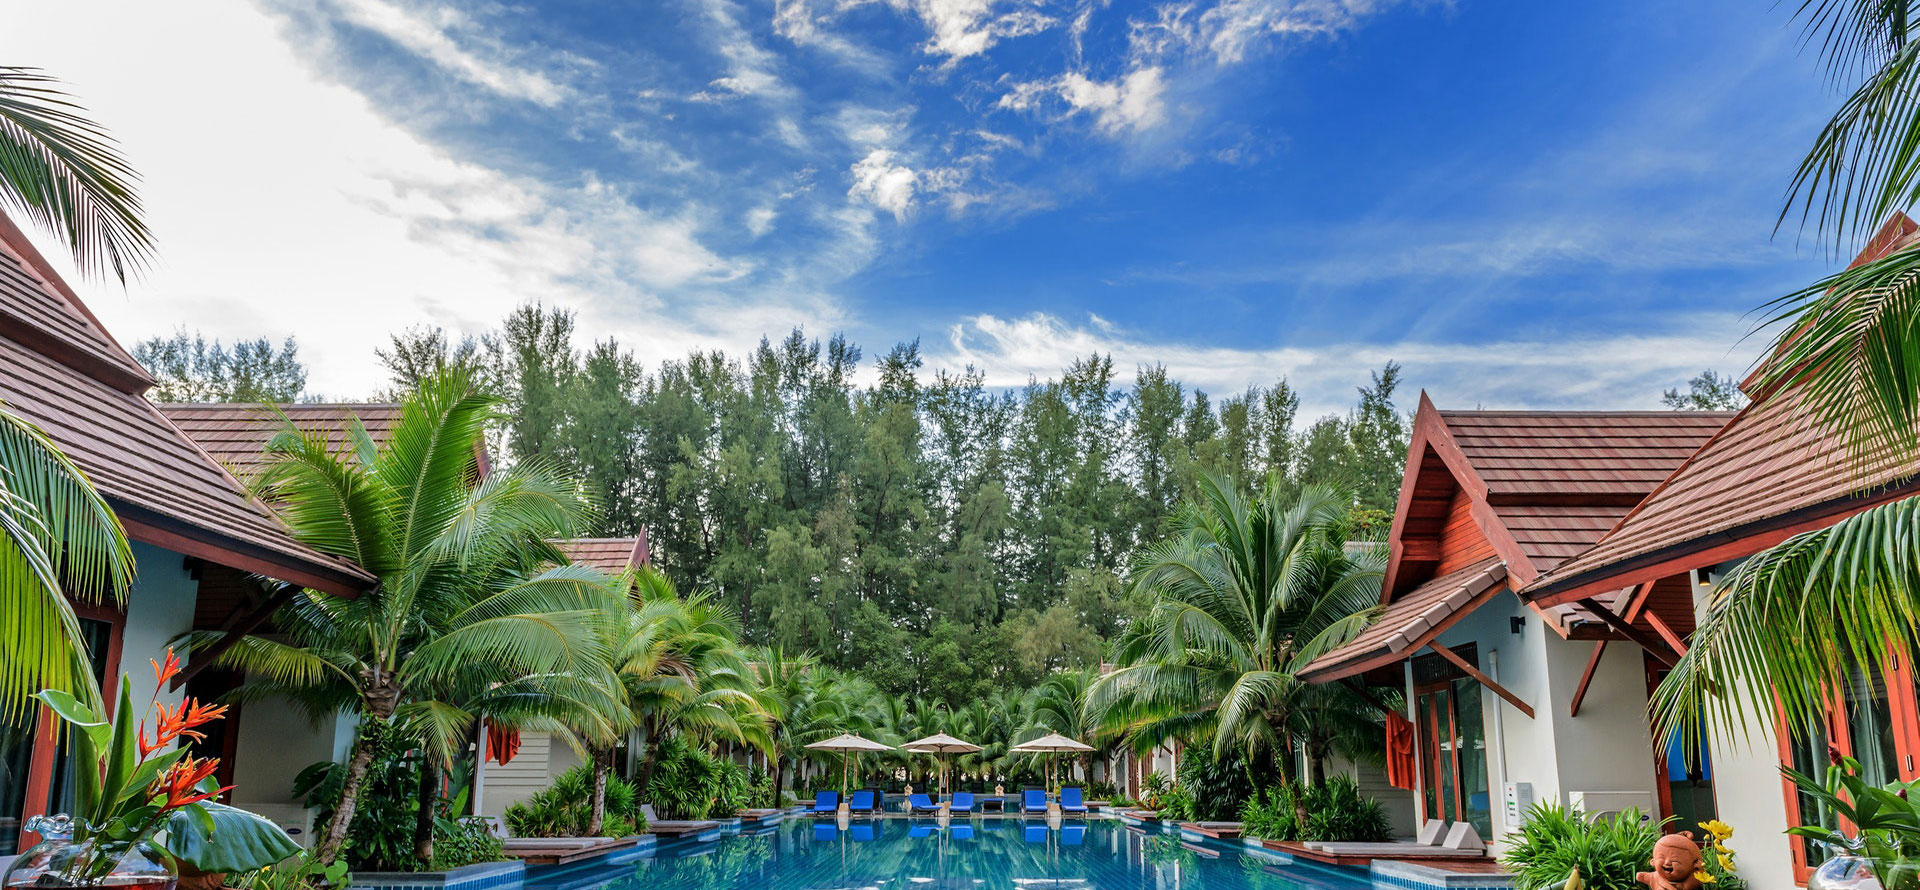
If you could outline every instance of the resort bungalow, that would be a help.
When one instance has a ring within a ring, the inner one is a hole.
[[[583,760],[570,746],[546,732],[481,731],[478,742],[486,753],[475,774],[474,813],[499,818],[507,807],[552,784],[553,779]],[[245,403],[162,404],[159,410],[217,461],[244,480],[262,464],[267,443],[280,426],[280,416],[261,405]],[[278,412],[303,430],[320,433],[341,446],[356,418],[375,444],[384,443],[398,419],[401,406],[395,403],[306,403],[276,405]],[[648,543],[644,533],[636,536],[569,539],[555,542],[568,561],[618,575],[648,562]],[[307,819],[305,808],[291,798],[290,782],[248,781],[255,777],[242,770],[235,799],[248,808],[291,823]],[[322,718],[316,736],[340,741],[342,752],[351,739],[353,715],[342,713]],[[248,710],[269,708],[284,725],[307,725],[308,720],[280,702],[248,703]],[[301,749],[285,754],[294,771],[334,754]],[[480,458],[483,469],[491,463],[483,448]]]
[[[162,656],[169,639],[194,627],[257,627],[285,598],[291,584],[353,597],[373,582],[361,569],[298,544],[267,506],[250,497],[238,481],[170,422],[143,395],[153,380],[103,327],[13,223],[0,215],[0,402],[37,425],[90,477],[120,518],[134,546],[138,572],[124,611],[109,606],[80,608],[94,663],[109,696],[122,673],[147,677],[148,661]],[[52,719],[0,727],[0,857],[19,850],[26,816],[71,809],[70,765],[54,736]],[[221,780],[252,788],[286,789],[296,770],[315,760],[334,757],[347,739],[293,733],[264,707],[253,707],[213,727],[204,749],[223,756]],[[194,659],[163,699],[175,704],[185,688],[205,694],[204,659]]]
[[[1823,433],[1792,397],[1766,401],[1735,413],[1441,412],[1422,394],[1392,531],[1380,620],[1351,643],[1311,664],[1311,680],[1403,688],[1411,725],[1414,795],[1422,818],[1472,822],[1499,850],[1533,801],[1554,802],[1595,814],[1636,807],[1685,831],[1716,816],[1734,826],[1742,876],[1758,890],[1803,884],[1823,852],[1783,833],[1801,820],[1800,800],[1778,770],[1783,762],[1812,773],[1824,768],[1828,744],[1859,759],[1875,783],[1920,778],[1920,698],[1907,660],[1886,676],[1869,669],[1835,681],[1834,706],[1810,737],[1792,737],[1777,726],[1707,727],[1697,750],[1655,740],[1647,711],[1649,693],[1683,653],[1713,583],[1740,561],[1801,532],[1823,528],[1867,508],[1920,493],[1920,466],[1884,462],[1865,474],[1846,465],[1843,442]],[[1898,216],[1877,237],[1863,259],[1920,240],[1915,223]]]

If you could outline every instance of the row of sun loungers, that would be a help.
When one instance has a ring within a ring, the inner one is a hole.
[[[879,813],[882,801],[876,791],[863,790],[852,792],[847,801],[848,812],[868,814]],[[1018,801],[1019,811],[1024,814],[1043,814],[1048,811],[1050,802],[1045,790],[1030,788],[1023,791]],[[1084,800],[1081,787],[1062,788],[1057,804],[1063,814],[1085,815],[1089,810]],[[808,812],[819,817],[838,813],[840,802],[838,791],[820,791]],[[908,796],[908,810],[910,814],[937,814],[942,808],[927,793],[916,793]],[[946,812],[958,814],[970,814],[975,812],[976,803],[975,794],[956,791],[947,802]]]

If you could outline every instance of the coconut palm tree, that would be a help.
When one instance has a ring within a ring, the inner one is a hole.
[[[771,764],[775,802],[784,800],[789,763],[798,764],[805,745],[834,736],[841,732],[862,730],[849,728],[856,723],[865,723],[859,717],[859,701],[841,674],[821,666],[816,657],[809,653],[790,657],[778,646],[758,648],[753,656],[756,681],[755,696],[766,716],[769,744],[765,752]]]
[[[18,719],[29,712],[30,696],[44,687],[65,691],[99,709],[102,701],[69,594],[91,603],[109,598],[122,606],[134,572],[133,556],[118,519],[84,475],[34,424],[0,406],[0,646],[9,656],[0,661],[0,720]]]
[[[481,475],[480,447],[486,424],[501,417],[499,401],[480,392],[469,369],[455,368],[427,380],[404,400],[401,417],[382,446],[355,423],[346,449],[335,449],[325,436],[286,425],[267,445],[267,459],[252,484],[277,506],[296,538],[315,549],[354,561],[378,580],[376,588],[351,601],[303,590],[274,617],[273,635],[251,634],[224,651],[216,662],[245,672],[249,695],[280,694],[315,708],[331,703],[352,708],[360,718],[338,801],[315,854],[331,862],[346,836],[368,768],[375,757],[417,745],[442,762],[467,744],[476,714],[458,699],[487,684],[540,675],[589,675],[604,663],[602,623],[614,604],[606,574],[569,565],[547,541],[573,535],[592,514],[575,483],[531,461]],[[217,631],[190,635],[190,646],[207,647],[223,636]]]
[[[1324,487],[1311,486],[1289,501],[1278,476],[1270,476],[1258,498],[1246,498],[1230,480],[1210,474],[1200,479],[1199,498],[1180,511],[1172,538],[1144,547],[1135,564],[1132,583],[1155,600],[1146,615],[1120,639],[1115,656],[1120,666],[1091,686],[1087,707],[1101,731],[1124,734],[1140,753],[1175,739],[1212,742],[1216,757],[1232,750],[1268,752],[1290,775],[1297,770],[1289,753],[1305,728],[1304,684],[1297,675],[1312,659],[1351,640],[1373,617],[1385,562],[1378,548],[1346,548],[1350,499]]]
[[[58,85],[58,80],[34,68],[0,66],[0,203],[58,235],[74,255],[81,271],[90,274],[109,273],[124,283],[128,272],[143,268],[152,256],[153,244],[134,185],[138,177],[104,128],[84,117],[83,110]]]
[[[769,745],[766,716],[755,696],[753,676],[738,642],[739,632],[737,617],[705,591],[683,597],[664,574],[648,565],[633,572],[633,589],[611,656],[611,666],[625,689],[626,701],[647,744],[637,778],[640,788],[647,789],[657,764],[660,742],[677,733],[688,733],[705,740],[721,738],[765,748]],[[604,786],[604,777],[596,777],[596,786]]]
[[[1912,598],[1920,545],[1914,525],[1920,503],[1907,498],[1789,540],[1743,563],[1719,584],[1685,655],[1655,695],[1654,707],[1664,727],[1692,729],[1709,709],[1737,723],[1774,718],[1745,704],[1779,699],[1796,728],[1824,707],[1825,690],[1855,664],[1886,664],[1920,644],[1920,619]],[[1756,405],[1792,398],[1830,434],[1842,437],[1854,471],[1900,466],[1920,457],[1920,247],[1908,247],[1870,259],[1768,304],[1766,320],[1777,340],[1754,376]],[[1824,56],[1829,76],[1848,96],[1795,172],[1782,224],[1798,210],[1801,222],[1837,248],[1859,240],[1920,195],[1920,41],[1914,40],[1920,17],[1907,0],[1808,0],[1796,6],[1808,43]],[[1713,693],[1742,690],[1746,696]]]
[[[1087,781],[1095,780],[1094,768],[1096,764],[1104,764],[1119,737],[1100,724],[1097,712],[1089,707],[1091,691],[1098,679],[1097,671],[1090,669],[1052,673],[1034,688],[1031,699],[1029,722],[1032,737],[1055,732],[1094,747],[1095,751],[1082,753],[1077,758]]]

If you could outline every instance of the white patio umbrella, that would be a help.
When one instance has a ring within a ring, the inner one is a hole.
[[[1058,784],[1055,775],[1055,758],[1051,756],[1063,752],[1081,753],[1095,751],[1093,747],[1058,733],[1054,733],[1014,746],[1010,750],[1016,753],[1048,754],[1048,773],[1050,792],[1058,793]]]
[[[947,781],[948,765],[946,755],[958,753],[972,753],[982,751],[981,746],[941,733],[904,744],[902,749],[913,752],[934,754],[940,758],[940,793],[944,799],[947,792]]]
[[[814,750],[835,751],[843,753],[843,779],[841,793],[843,797],[847,794],[848,755],[864,751],[890,751],[893,747],[850,733],[843,733],[842,735],[826,740],[809,744],[804,747]]]

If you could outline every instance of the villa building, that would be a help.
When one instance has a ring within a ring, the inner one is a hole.
[[[1865,509],[1920,492],[1920,466],[1879,459],[1860,469],[1789,393],[1731,414],[1704,412],[1442,412],[1423,393],[1393,525],[1380,620],[1348,645],[1315,661],[1306,672],[1313,682],[1347,682],[1404,689],[1415,740],[1416,802],[1421,817],[1471,822],[1499,849],[1533,801],[1555,802],[1594,814],[1636,807],[1685,831],[1715,816],[1735,826],[1742,874],[1757,890],[1779,890],[1804,881],[1822,854],[1784,831],[1802,820],[1799,797],[1778,771],[1782,762],[1817,773],[1831,744],[1858,758],[1874,783],[1920,778],[1920,700],[1906,660],[1886,675],[1864,669],[1836,684],[1834,709],[1814,718],[1821,731],[1797,738],[1762,719],[1746,730],[1708,725],[1696,750],[1654,739],[1648,718],[1649,693],[1682,654],[1714,582],[1741,560],[1802,532],[1822,528]],[[1903,216],[1890,221],[1856,263],[1920,241],[1920,228]]]
[[[143,395],[153,382],[139,364],[118,344],[12,222],[0,215],[0,402],[37,425],[87,474],[120,518],[133,545],[137,574],[124,611],[106,605],[79,609],[96,670],[109,697],[123,674],[146,679],[149,660],[163,655],[168,639],[195,627],[255,627],[297,585],[343,596],[356,596],[374,581],[358,567],[299,545],[266,505],[251,497],[236,479],[163,416]],[[0,730],[0,857],[19,849],[25,817],[71,808],[70,764],[54,735],[55,722],[43,716],[31,726]],[[206,742],[207,749],[224,755],[227,777],[280,786],[289,785],[293,772],[279,772],[286,749],[310,744],[313,756],[298,765],[335,755],[334,740],[287,733],[259,709],[224,722]],[[162,691],[162,699],[175,704],[186,687],[201,692],[200,662],[189,662],[182,683]]]

